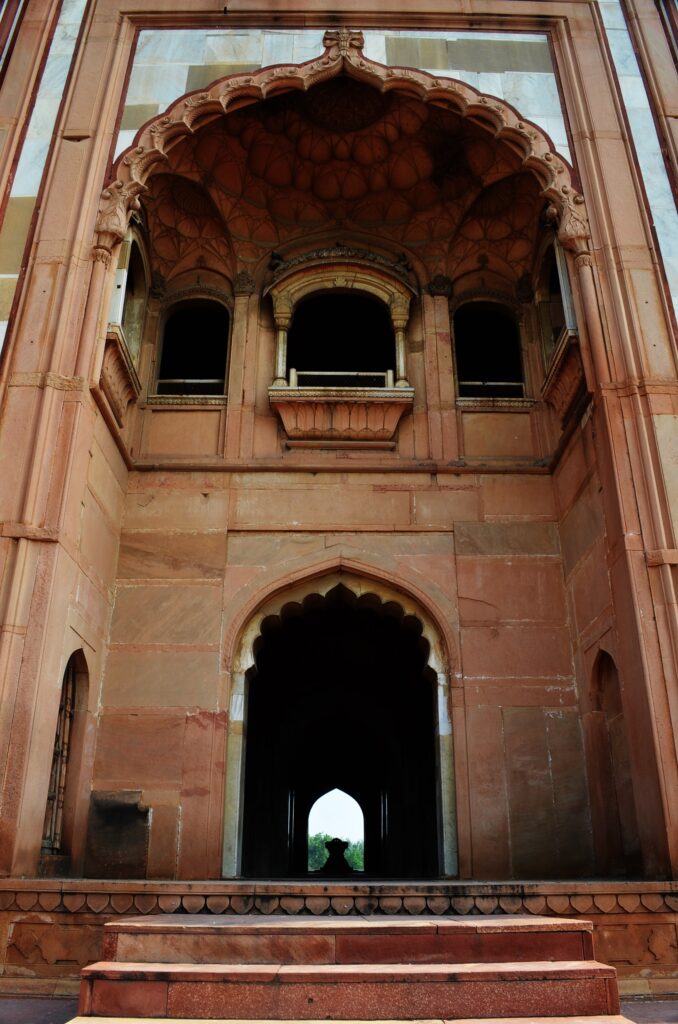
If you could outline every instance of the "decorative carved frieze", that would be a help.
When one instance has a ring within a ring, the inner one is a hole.
[[[271,387],[269,391],[270,404],[280,417],[287,437],[292,441],[371,442],[393,441],[401,417],[412,408],[414,393],[413,388],[364,389],[338,388],[334,389],[312,388],[297,389]]]
[[[118,427],[123,427],[128,403],[140,395],[141,387],[135,370],[127,352],[125,344],[116,328],[111,326],[107,335],[100,381],[100,387],[108,402]]]

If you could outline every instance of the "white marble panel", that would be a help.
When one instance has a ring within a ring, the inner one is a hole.
[[[623,98],[627,108],[627,114],[648,200],[675,309],[678,314],[678,262],[675,257],[678,244],[678,218],[663,160],[662,151],[637,61],[625,23],[619,0],[605,1],[600,7]]]
[[[617,29],[626,30],[626,25],[623,12],[617,0],[609,1],[611,0],[600,0],[598,5],[603,17],[607,30]]]
[[[263,32],[262,66],[266,66],[293,62],[293,52],[295,37],[295,33],[291,31],[271,31]]]
[[[8,326],[9,321],[0,321],[0,354],[4,346],[4,341],[6,334]]]
[[[131,76],[126,99],[126,105],[131,105],[152,103],[157,104],[164,109],[175,99],[181,96],[186,90],[186,84],[188,73],[188,64],[144,65],[135,65]]]
[[[50,143],[50,137],[34,136],[29,133],[24,142],[16,171],[11,193],[12,198],[37,196]]]
[[[64,25],[71,25],[76,24],[79,29],[86,4],[85,0],[64,0],[59,19],[59,26]]]
[[[365,44],[364,53],[369,59],[382,64],[387,64],[386,49],[386,36],[384,32],[370,30],[364,32]]]
[[[504,92],[503,76],[498,73],[480,73],[478,76],[478,87],[481,93],[494,96],[502,99],[506,98]]]
[[[135,57],[135,64],[200,64],[209,62],[206,58],[207,37],[204,30],[144,30],[140,32]]]
[[[324,31],[320,30],[316,32],[309,30],[305,30],[295,34],[293,46],[293,58],[294,63],[304,63],[317,57],[324,52],[323,41]]]
[[[114,158],[116,159],[124,150],[131,146],[137,131],[134,129],[121,131],[118,135]]]
[[[544,73],[504,72],[501,76],[505,99],[518,109],[525,116],[533,119],[539,115],[550,117],[562,117],[560,98],[554,76]]]
[[[232,63],[261,64],[263,51],[263,34],[261,30],[253,29],[244,31],[226,32],[222,31],[210,33],[206,36],[204,59],[204,63]]]

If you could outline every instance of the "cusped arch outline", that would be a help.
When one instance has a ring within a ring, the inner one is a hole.
[[[132,211],[139,208],[139,198],[149,177],[166,169],[173,145],[220,117],[248,105],[291,91],[305,91],[313,86],[344,74],[385,93],[398,91],[439,106],[470,120],[521,157],[523,168],[533,173],[558,216],[560,243],[578,253],[588,250],[589,228],[583,197],[574,186],[571,168],[566,159],[554,150],[550,139],[539,126],[523,118],[510,104],[496,97],[480,93],[477,89],[460,81],[409,68],[387,67],[364,57],[362,32],[344,28],[326,31],[324,38],[325,52],[319,57],[302,64],[278,65],[217,80],[208,90],[185,94],[141,128],[134,143],[114,163],[112,180],[102,193],[96,226],[97,247],[108,251],[123,237]]]
[[[414,616],[422,627],[421,637],[428,644],[427,665],[435,673],[437,686],[435,740],[437,744],[439,828],[441,840],[442,868],[445,876],[456,876],[458,872],[458,849],[456,815],[456,774],[452,731],[450,653],[445,635],[435,618],[429,614],[428,605],[385,578],[380,579],[336,562],[334,568],[310,574],[306,572],[294,581],[289,578],[256,602],[251,601],[241,612],[232,652],[227,739],[222,871],[223,877],[236,877],[240,874],[244,786],[246,715],[246,691],[248,675],[256,663],[256,648],[264,620],[283,615],[285,607],[303,603],[304,599],[313,596],[325,597],[338,586],[343,586],[359,598],[369,595],[376,598],[381,605],[396,604],[404,617]]]

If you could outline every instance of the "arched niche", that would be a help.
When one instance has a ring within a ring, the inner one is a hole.
[[[642,873],[642,861],[627,733],[624,715],[621,683],[615,661],[607,651],[600,649],[592,669],[590,689],[583,718],[590,789],[594,846],[598,868],[602,875],[614,877],[639,877]]]
[[[419,602],[383,583],[343,571],[333,571],[319,578],[306,580],[273,596],[254,612],[243,629],[236,647],[231,674],[226,775],[223,857],[223,876],[236,877],[242,874],[245,818],[248,700],[253,673],[258,671],[258,655],[267,630],[276,629],[275,623],[303,614],[304,610],[317,608],[340,589],[360,607],[407,625],[425,653],[422,669],[430,684],[434,793],[437,873],[446,877],[458,874],[455,783],[450,702],[450,680],[446,647],[440,629]],[[312,785],[303,796],[303,805],[298,813],[302,816],[304,830],[311,803],[328,787],[321,778],[314,794]],[[366,824],[366,851],[371,845]],[[295,856],[299,859],[306,855],[297,848]],[[369,810],[361,799],[365,814]],[[367,862],[365,871],[370,874],[370,866]]]
[[[61,875],[78,874],[82,866],[83,848],[84,808],[83,778],[87,745],[89,686],[89,672],[84,652],[78,649],[68,658],[61,681],[59,704],[54,729],[54,738],[45,809],[41,847],[41,864],[43,873]]]

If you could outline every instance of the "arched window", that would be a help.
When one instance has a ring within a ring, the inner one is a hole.
[[[350,870],[364,871],[364,815],[358,802],[342,790],[335,788],[318,798],[312,806],[308,818],[308,871],[332,870],[332,859],[338,862],[337,873],[341,873],[342,859]],[[346,849],[328,847],[326,845],[336,839],[346,842]]]
[[[72,852],[74,823],[78,802],[78,781],[84,745],[88,690],[88,678],[86,664],[82,651],[77,651],[69,659],[63,677],[51,766],[42,837],[42,859],[67,858]]]
[[[227,308],[215,300],[197,298],[180,302],[170,308],[165,318],[157,383],[157,395],[223,396],[225,388],[230,318]]]
[[[134,366],[138,367],[149,290],[146,269],[140,247],[134,234],[130,230],[121,247],[116,274],[116,279],[109,318],[110,323],[121,329],[123,338]]]
[[[388,309],[382,301],[366,293],[335,290],[313,293],[301,300],[295,308],[288,336],[287,360],[290,385],[306,387],[374,387],[393,386],[396,354],[394,329]]]
[[[462,398],[519,398],[524,396],[524,383],[519,331],[515,316],[509,308],[496,302],[486,301],[471,301],[459,307],[454,314],[454,339],[458,394]]]
[[[562,249],[554,243],[548,247],[543,258],[540,272],[536,297],[545,366],[547,366],[566,335],[576,331],[576,326],[565,259]]]

